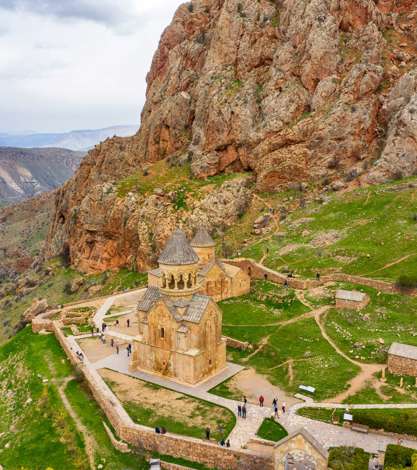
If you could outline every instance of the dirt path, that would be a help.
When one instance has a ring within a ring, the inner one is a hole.
[[[66,410],[70,416],[73,420],[77,429],[82,435],[84,439],[85,445],[85,451],[87,455],[89,463],[90,470],[95,470],[95,449],[97,445],[94,439],[90,434],[88,429],[84,425],[75,411],[72,407],[65,393],[65,389],[68,383],[75,378],[70,376],[60,383],[57,386],[58,393]]]
[[[363,276],[365,276],[373,274],[384,270],[401,263],[402,262],[417,254],[417,253],[413,253],[406,255],[392,262],[388,263],[381,268],[378,269],[374,271],[368,273]]]
[[[268,343],[270,336],[270,335],[263,337],[260,342],[258,348],[242,360],[242,362],[247,362],[254,356],[260,352]]]
[[[84,438],[85,446],[85,450],[89,463],[90,470],[95,470],[95,449],[97,445],[94,439],[90,434],[88,429],[83,424],[70,403],[65,393],[65,389],[70,381],[76,378],[73,376],[69,376],[59,380],[55,378],[57,374],[52,362],[48,361],[46,363],[50,372],[53,377],[52,382],[56,387],[64,407],[74,422],[77,429]]]
[[[360,368],[360,373],[353,378],[348,384],[348,389],[329,400],[330,401],[336,403],[342,403],[347,397],[352,395],[364,388],[365,384],[369,381],[375,381],[374,374],[382,370],[386,366],[378,364],[365,364],[354,360],[344,353],[334,342],[328,335],[323,324],[323,321],[329,307],[323,312],[316,311],[315,319],[323,337],[332,347],[337,353],[351,363]]]

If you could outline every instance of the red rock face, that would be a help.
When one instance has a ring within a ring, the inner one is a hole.
[[[195,0],[179,8],[171,24],[164,32],[147,78],[147,97],[138,134],[131,139],[113,139],[102,144],[90,153],[73,179],[58,193],[54,220],[49,237],[47,252],[53,254],[69,244],[75,264],[87,270],[114,268],[131,263],[142,266],[149,264],[157,247],[152,241],[139,241],[138,230],[140,222],[125,202],[103,196],[103,186],[135,172],[145,164],[167,158],[190,157],[193,174],[199,179],[226,171],[250,170],[255,174],[259,190],[274,191],[292,182],[349,181],[354,178],[361,183],[380,181],[395,176],[404,161],[404,175],[416,172],[417,152],[415,134],[414,106],[416,92],[413,71],[417,69],[417,15],[414,1],[374,0]],[[93,224],[88,222],[90,211],[104,216],[105,221]],[[176,219],[165,214],[171,225]],[[147,208],[147,202],[141,200],[138,204]]]

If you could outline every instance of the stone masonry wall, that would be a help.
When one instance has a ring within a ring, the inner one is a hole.
[[[93,396],[109,420],[118,437],[133,446],[144,450],[186,459],[224,470],[238,470],[244,468],[255,470],[273,470],[273,463],[271,458],[245,450],[238,451],[223,447],[206,441],[168,433],[164,435],[156,434],[153,429],[143,426],[134,423],[113,393],[105,383],[99,374],[87,361],[82,364],[76,355],[76,351],[69,340],[63,333],[59,321],[52,322],[43,319],[41,330],[48,330],[53,332],[66,354],[71,363],[81,371],[90,389]],[[40,325],[36,324],[31,326],[39,329]]]
[[[390,373],[397,375],[405,375],[410,376],[417,377],[417,361],[415,360],[397,356],[390,354],[388,356],[388,369]]]
[[[250,259],[244,258],[238,258],[240,259],[227,260],[227,263],[239,267],[247,273],[252,279],[267,280],[279,284],[284,285],[287,280],[289,287],[296,289],[305,289],[319,285],[320,283],[310,280],[305,280],[297,278],[290,278],[285,275],[270,269]]]

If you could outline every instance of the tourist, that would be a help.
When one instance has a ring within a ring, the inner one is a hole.
[[[243,405],[242,408],[242,416],[245,420],[246,419],[247,409],[246,410],[246,405]]]
[[[224,447],[225,446],[225,442],[223,437],[220,442],[220,446]]]
[[[286,288],[290,287],[289,286],[288,281],[289,280],[285,279],[284,286]]]
[[[95,329],[92,325],[91,327],[91,334],[94,338],[95,333]]]
[[[162,434],[166,434],[166,432],[167,432],[165,427],[161,426],[163,427],[160,427],[160,433]]]
[[[320,274],[318,271],[316,274],[316,280],[319,281],[320,281]]]
[[[210,434],[211,432],[209,427],[208,426],[205,430],[206,439],[209,440],[210,440]]]
[[[229,438],[226,442],[226,447],[230,448],[230,441]]]
[[[282,411],[285,415],[286,409],[286,404],[287,403],[283,402],[282,407]]]
[[[127,319],[127,323],[126,321],[127,324],[128,329],[130,326],[130,319]]]
[[[242,407],[239,403],[238,408],[238,417],[241,417],[242,415]]]
[[[115,324],[118,328],[119,324],[119,320],[117,319],[115,323]]]
[[[160,434],[160,429],[161,428],[157,427],[156,426],[155,431],[157,434]]]
[[[262,407],[263,407],[264,403],[264,397],[261,395],[259,398],[259,406]]]
[[[277,406],[278,402],[277,398],[274,398],[272,402],[273,409],[274,408]]]
[[[247,399],[245,395],[243,398],[244,405],[245,404],[246,406],[247,402]]]
[[[116,345],[116,353],[119,354],[119,345]]]
[[[114,347],[114,340],[115,339],[111,338],[111,347]]]
[[[274,407],[274,415],[275,419],[278,419],[279,418],[278,411],[278,407],[276,404]]]

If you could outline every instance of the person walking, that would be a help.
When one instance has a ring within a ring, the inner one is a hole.
[[[111,347],[114,347],[114,340],[115,339],[111,338]]]
[[[119,320],[117,319],[115,323],[115,324],[118,328],[119,324]]]
[[[242,418],[246,419],[247,412],[246,405],[243,405],[242,410]]]
[[[245,405],[247,404],[247,400],[246,396],[243,396],[243,401]]]
[[[116,345],[116,353],[119,354],[119,345]]]
[[[227,439],[226,443],[226,447],[230,448],[231,444],[230,443],[230,439]]]
[[[276,404],[274,407],[274,415],[275,419],[278,419],[279,417],[278,411],[278,407]]]
[[[208,426],[205,430],[206,439],[209,440],[210,440],[210,434],[211,432],[209,427]]]
[[[130,326],[130,319],[127,319],[127,323],[126,321],[127,324],[128,329]]]
[[[242,417],[242,407],[239,403],[238,408],[238,417]]]
[[[278,398],[274,398],[272,402],[273,409],[274,408],[276,407],[278,402],[277,399]]]
[[[319,281],[320,281],[320,274],[318,271],[316,274],[316,280]]]
[[[264,398],[262,394],[259,398],[259,406],[262,407],[264,406]]]
[[[283,402],[282,407],[282,411],[285,415],[286,409],[286,404],[287,403]]]

